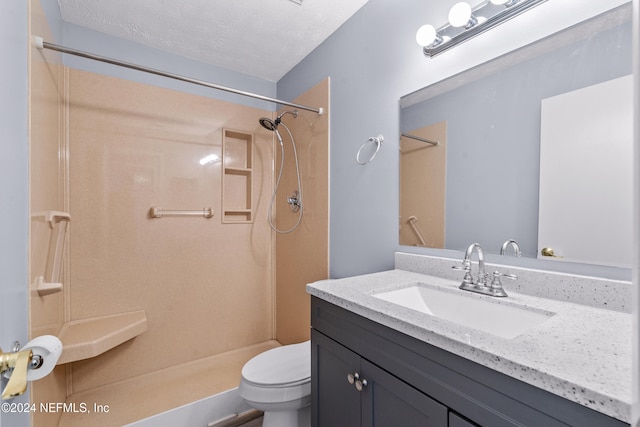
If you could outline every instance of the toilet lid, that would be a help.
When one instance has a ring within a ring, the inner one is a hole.
[[[242,370],[242,377],[249,382],[266,386],[279,386],[303,382],[311,377],[310,342],[308,341],[299,344],[287,345],[269,350],[258,355],[245,364]]]

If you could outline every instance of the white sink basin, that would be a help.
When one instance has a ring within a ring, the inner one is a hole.
[[[418,283],[410,286],[390,291],[376,293],[371,296],[414,310],[508,339],[514,338],[549,319],[556,313],[510,304],[502,298],[500,303],[490,300],[491,297],[481,297],[475,294],[455,290],[449,291],[432,287],[425,284]]]

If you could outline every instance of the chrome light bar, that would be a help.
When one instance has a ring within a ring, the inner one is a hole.
[[[470,21],[469,25],[462,27],[455,27],[449,23],[442,26],[436,30],[436,36],[435,41],[428,45],[423,47],[424,56],[433,57],[443,52],[493,28],[503,23],[548,0],[513,0],[499,4],[495,1],[488,0],[475,7],[472,11],[472,16],[477,19],[477,23]]]

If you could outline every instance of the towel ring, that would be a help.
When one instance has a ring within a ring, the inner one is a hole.
[[[358,151],[356,157],[356,162],[361,165],[364,165],[374,160],[379,150],[384,139],[383,135],[380,135],[376,137],[371,137],[366,141],[362,145]],[[375,142],[376,146],[375,150],[368,160],[364,161],[360,160],[361,152],[369,142]]]

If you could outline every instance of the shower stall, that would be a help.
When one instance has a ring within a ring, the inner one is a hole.
[[[68,335],[61,363],[50,376],[32,385],[31,402],[87,403],[108,410],[96,413],[34,413],[33,426],[122,425],[237,387],[243,363],[268,348],[309,339],[309,311],[305,284],[328,276],[328,115],[298,109],[296,118],[287,110],[275,112],[164,88],[63,66],[59,53],[32,48],[30,72],[31,141],[31,278],[37,277],[47,255],[41,248],[48,232],[36,222],[35,212],[58,211],[70,213],[60,292],[43,296],[31,291],[31,335],[59,334],[81,323],[84,334]],[[328,79],[301,95],[296,101],[328,106]],[[271,116],[273,125],[285,114],[289,131],[281,148],[277,132],[261,128],[258,118]],[[289,208],[288,200],[295,189],[301,196],[304,185],[304,218]],[[33,1],[32,32],[47,36],[47,30]],[[295,230],[283,236],[271,230],[269,217],[276,226],[289,228],[291,221],[300,223]],[[223,220],[227,211],[250,211],[231,220]],[[275,201],[271,203],[280,167],[283,171]],[[296,142],[297,168],[288,139]]]

